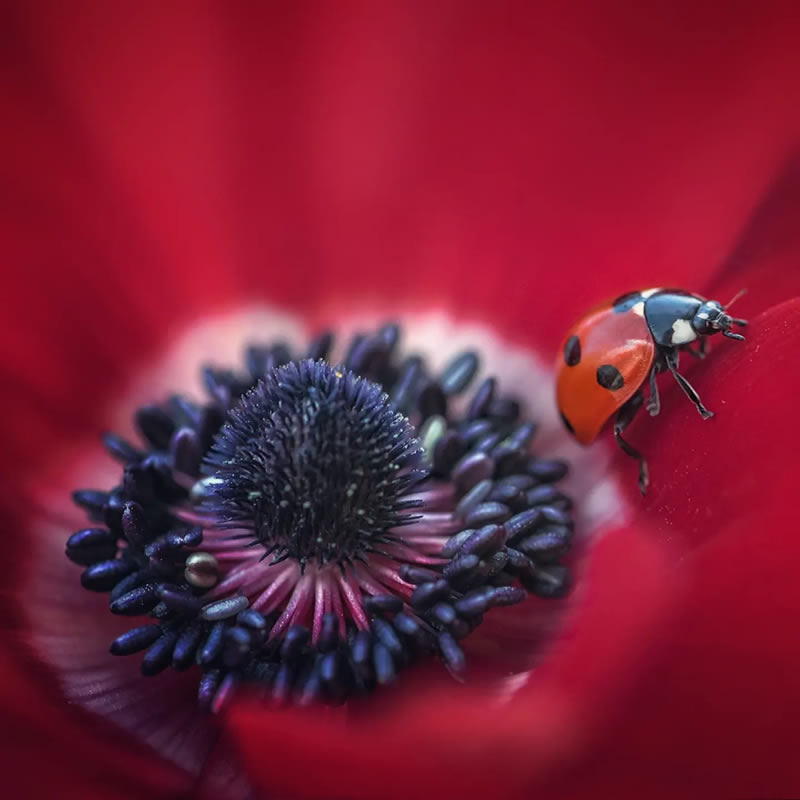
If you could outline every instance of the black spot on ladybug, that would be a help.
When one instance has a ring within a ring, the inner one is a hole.
[[[564,352],[564,359],[566,364],[571,367],[579,364],[581,359],[581,348],[580,341],[577,335],[570,336],[565,345]]]
[[[563,412],[559,411],[560,417],[564,425],[570,433],[574,434],[575,432],[573,426]]]
[[[640,292],[634,291],[636,292],[630,292],[619,297],[613,301],[612,305],[614,313],[622,313],[630,310],[635,305],[643,300],[643,298]]]
[[[609,390],[614,391],[621,389],[624,385],[624,379],[622,375],[615,366],[608,364],[604,364],[597,368],[597,381],[600,386]]]

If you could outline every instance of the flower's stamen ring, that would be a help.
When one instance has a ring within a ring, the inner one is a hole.
[[[553,485],[567,474],[566,464],[530,455],[536,425],[522,419],[518,400],[499,394],[494,378],[482,380],[466,403],[456,399],[475,380],[479,358],[471,351],[458,355],[435,377],[419,356],[395,357],[400,330],[389,324],[374,334],[354,336],[340,367],[326,364],[334,336],[324,332],[298,360],[285,343],[246,349],[247,375],[206,367],[202,372],[210,401],[197,404],[178,394],[162,405],[142,406],[134,417],[145,447],[135,446],[109,433],[103,439],[109,452],[125,465],[122,480],[112,491],[78,490],[73,497],[97,526],[77,531],[67,542],[67,557],[85,568],[80,582],[89,590],[109,593],[111,613],[128,617],[150,615],[152,622],[128,629],[110,645],[115,656],[144,652],[142,674],[201,666],[200,704],[217,711],[239,683],[261,686],[275,700],[340,702],[393,680],[400,669],[423,655],[437,654],[454,674],[466,668],[460,641],[479,625],[488,609],[519,603],[529,594],[559,597],[569,589],[569,572],[561,562],[572,541],[571,501]]]

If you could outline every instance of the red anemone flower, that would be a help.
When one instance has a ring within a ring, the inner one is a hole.
[[[3,181],[2,443],[6,573],[0,658],[3,774],[13,797],[402,797],[415,790],[444,798],[703,793],[734,796],[795,796],[800,790],[794,742],[800,709],[798,546],[793,505],[798,444],[794,394],[800,384],[800,124],[797,14],[782,7],[592,4],[544,9],[454,2],[392,6],[84,3],[79,7],[39,2],[3,5]],[[133,409],[187,389],[203,362],[230,367],[250,338],[302,342],[326,326],[349,335],[387,319],[402,322],[407,347],[439,365],[465,345],[479,349],[486,369],[526,404],[540,424],[535,454],[569,459],[576,529],[571,595],[494,610],[463,646],[471,665],[460,683],[430,659],[403,673],[393,686],[339,706],[280,707],[240,689],[216,716],[197,710],[195,671],[141,678],[136,659],[114,659],[107,646],[126,630],[101,597],[81,590],[79,569],[64,558],[64,541],[86,522],[68,498],[75,488],[114,486],[121,473],[99,450],[101,430],[129,431]],[[692,381],[716,417],[703,422],[675,386],[664,385],[662,415],[632,424],[629,437],[649,455],[652,485],[646,499],[638,496],[633,463],[607,440],[580,451],[558,425],[550,366],[566,328],[597,301],[651,286],[680,286],[724,302],[746,287],[736,312],[750,321],[746,343],[723,342],[691,370]]]

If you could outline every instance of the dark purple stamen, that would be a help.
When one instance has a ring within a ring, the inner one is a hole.
[[[354,336],[339,367],[328,363],[334,336],[327,331],[311,342],[303,358],[284,343],[248,346],[245,355],[246,373],[210,366],[201,371],[209,400],[199,404],[179,395],[139,409],[134,416],[142,447],[105,433],[103,443],[124,468],[119,484],[109,491],[82,489],[72,495],[93,523],[68,538],[67,558],[84,568],[81,584],[91,591],[108,593],[111,614],[150,617],[152,622],[130,628],[111,644],[112,655],[143,653],[142,674],[199,667],[199,703],[216,712],[239,683],[259,686],[276,701],[339,703],[394,680],[404,666],[436,653],[452,672],[462,672],[467,664],[461,642],[492,608],[521,603],[529,592],[544,597],[561,597],[569,587],[568,571],[560,562],[572,543],[571,501],[553,485],[567,473],[564,462],[538,459],[529,452],[536,424],[522,419],[519,400],[501,394],[495,378],[485,378],[466,402],[459,398],[477,375],[479,360],[473,351],[458,354],[436,377],[416,354],[398,359],[399,327],[388,324],[375,333]]]

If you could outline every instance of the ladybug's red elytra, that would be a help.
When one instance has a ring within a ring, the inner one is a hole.
[[[614,436],[619,446],[625,453],[639,461],[639,487],[644,495],[648,484],[647,463],[642,454],[621,436],[643,404],[652,417],[661,411],[656,377],[660,372],[669,371],[705,420],[713,416],[689,382],[678,371],[680,351],[686,351],[698,358],[706,357],[707,336],[720,332],[727,338],[743,340],[743,336],[730,330],[733,325],[745,326],[747,321],[729,316],[726,311],[740,295],[726,305],[682,290],[656,288],[628,293],[592,311],[574,326],[563,342],[557,366],[557,402],[561,418],[567,428],[582,445],[594,440],[615,413]],[[649,381],[649,397],[644,404],[643,385]],[[696,349],[691,346],[696,340],[699,344]]]

